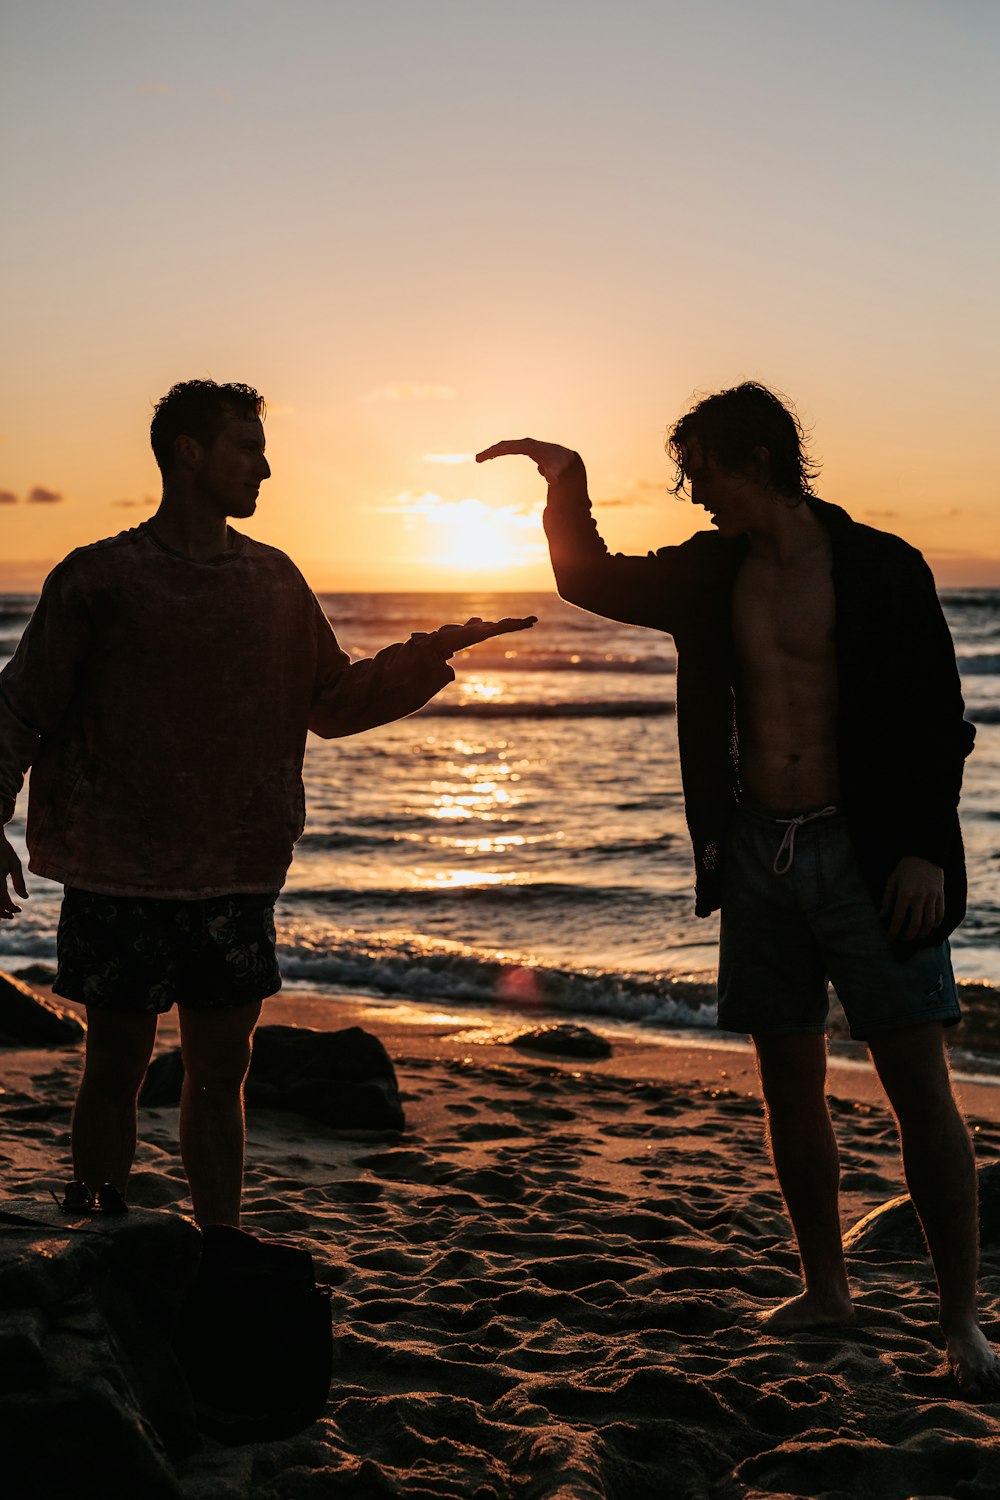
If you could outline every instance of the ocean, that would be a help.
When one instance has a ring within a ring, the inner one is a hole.
[[[304,771],[308,817],[276,914],[285,985],[415,999],[439,1007],[476,1006],[669,1029],[713,1026],[717,918],[694,918],[693,869],[683,810],[673,711],[675,653],[670,637],[602,620],[565,604],[553,593],[462,594],[323,594],[321,601],[343,645],[354,658],[446,621],[536,613],[539,622],[530,632],[497,638],[456,658],[457,679],[426,710],[401,722],[341,741],[309,740]],[[966,1044],[994,1051],[993,1016],[1000,973],[1000,590],[943,591],[942,601],[955,641],[969,717],[978,725],[976,750],[967,764],[962,809],[970,878],[969,916],[953,939],[953,962],[978,1022],[962,1029]],[[0,927],[0,968],[42,974],[54,961],[60,887],[29,876],[31,898],[16,921]],[[0,596],[0,664],[9,657],[36,601],[30,596]],[[22,853],[26,796],[8,833]]]

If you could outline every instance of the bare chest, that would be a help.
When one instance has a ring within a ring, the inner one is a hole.
[[[824,675],[833,671],[834,653],[835,605],[829,550],[820,549],[788,565],[748,556],[739,571],[734,592],[733,621],[737,657],[744,677],[754,677],[761,673]]]

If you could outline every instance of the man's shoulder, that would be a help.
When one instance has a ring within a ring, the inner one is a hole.
[[[810,502],[814,512],[827,528],[837,544],[877,558],[893,558],[921,564],[924,560],[920,551],[897,534],[868,524],[853,517],[843,508],[830,502],[815,500]]]
[[[303,574],[292,558],[285,552],[279,548],[238,532],[230,528],[233,535],[238,541],[242,559],[289,583],[308,588]]]
[[[282,567],[298,570],[289,555],[279,548],[261,541],[237,530],[230,525],[229,530],[244,557]]]
[[[105,571],[108,566],[113,566],[120,560],[125,563],[132,558],[145,541],[144,527],[140,525],[122,531],[111,536],[86,543],[70,551],[51,571],[50,578],[82,578]]]

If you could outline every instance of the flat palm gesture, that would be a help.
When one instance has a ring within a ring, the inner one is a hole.
[[[505,618],[499,621],[484,621],[478,617],[473,617],[464,624],[447,624],[430,633],[415,632],[415,639],[426,638],[433,641],[436,648],[446,657],[492,637],[530,628],[536,623],[537,617],[531,616],[520,618]]]
[[[555,482],[578,457],[574,451],[559,445],[530,438],[516,440],[504,440],[476,454],[476,461],[481,462],[504,456],[526,456],[536,463],[539,471],[549,483]]]

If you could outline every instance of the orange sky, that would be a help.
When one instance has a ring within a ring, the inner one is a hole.
[[[612,548],[639,551],[688,536],[700,518],[669,495],[663,433],[695,393],[757,377],[793,397],[823,464],[819,493],[922,547],[942,584],[1000,584],[1000,512],[994,453],[998,316],[994,145],[1000,124],[991,76],[1000,12],[969,3],[820,4],[569,0],[491,7],[446,0],[374,0],[366,6],[177,3],[160,11],[115,0],[88,7],[39,0],[4,23],[5,232],[0,265],[8,306],[0,431],[0,588],[31,588],[67,550],[150,514],[159,489],[146,433],[152,403],[177,379],[204,375],[253,382],[269,400],[268,447],[274,473],[248,531],[291,552],[317,588],[548,587],[537,475],[524,459],[477,469],[467,456],[499,438],[531,434],[576,446],[587,460],[600,523]]]

